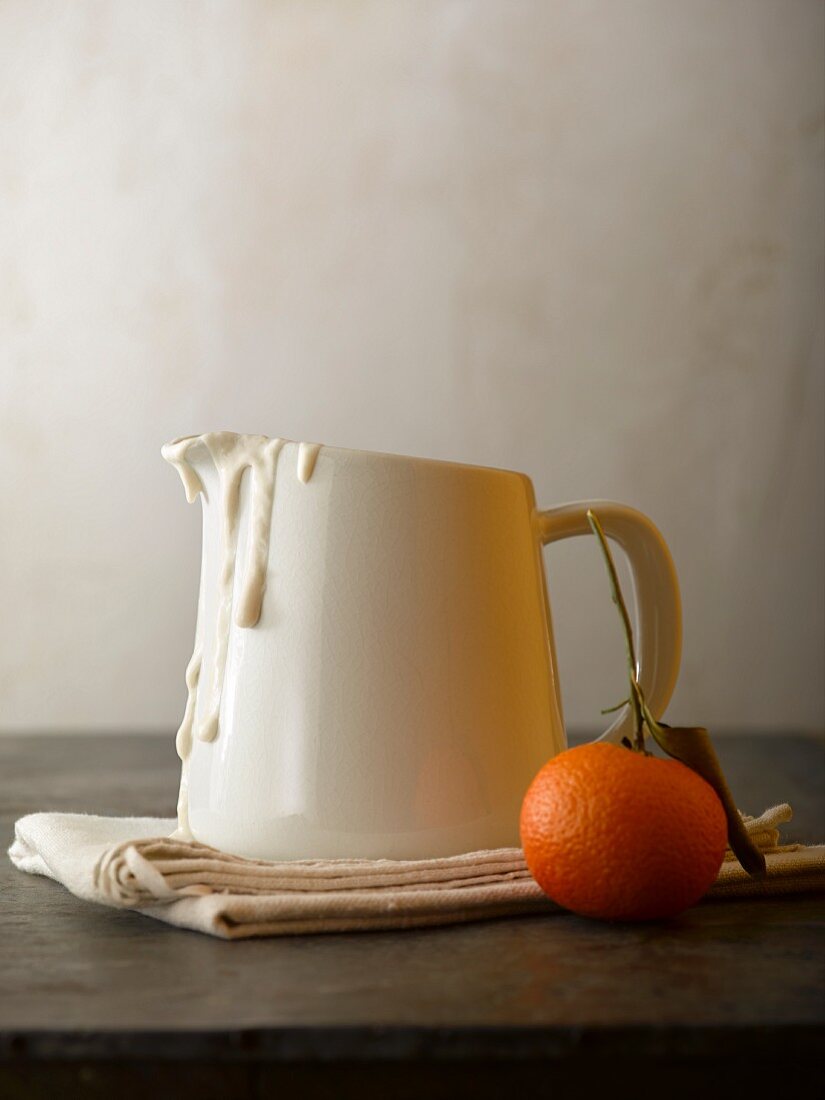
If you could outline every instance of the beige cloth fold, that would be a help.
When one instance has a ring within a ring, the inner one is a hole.
[[[244,859],[195,843],[170,838],[174,820],[147,818],[106,818],[79,814],[39,813],[18,820],[9,856],[19,869],[53,878],[79,897],[113,907],[134,909],[174,925],[230,939],[272,935],[415,927],[453,923],[556,909],[531,878],[520,849],[508,848],[419,861],[343,860],[272,862]],[[825,887],[825,846],[779,845],[779,826],[792,818],[790,806],[780,805],[745,821],[748,831],[765,854],[769,873],[763,881],[750,880],[730,851],[708,898],[793,893]]]

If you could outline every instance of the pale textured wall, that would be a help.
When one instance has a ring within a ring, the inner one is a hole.
[[[193,625],[200,523],[158,452],[164,440],[217,426],[527,470],[546,504],[583,496],[613,496],[647,510],[668,536],[681,574],[686,615],[685,666],[671,716],[715,726],[820,727],[823,722],[823,5],[817,0],[602,0],[327,0],[0,2],[0,727],[174,727],[179,717]],[[622,689],[623,654],[594,544],[578,542],[547,553],[569,722],[589,726]]]

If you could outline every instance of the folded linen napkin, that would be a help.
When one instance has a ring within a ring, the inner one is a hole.
[[[330,860],[275,862],[245,859],[203,845],[171,838],[174,820],[153,818],[112,818],[62,813],[35,813],[18,820],[9,856],[18,869],[55,879],[80,898],[115,907],[137,910],[171,924],[229,939],[286,934],[418,927],[556,909],[533,881],[518,847],[416,861],[368,860]],[[825,888],[825,846],[780,845],[778,826],[792,818],[790,806],[780,804],[756,818],[745,818],[746,828],[767,857],[768,875],[763,881],[752,881],[729,851],[708,897],[790,893]]]

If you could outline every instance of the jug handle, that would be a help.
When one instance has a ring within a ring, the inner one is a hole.
[[[672,695],[680,666],[682,634],[681,603],[677,576],[671,554],[659,530],[644,514],[630,507],[612,501],[590,501],[572,503],[535,513],[539,536],[543,544],[581,535],[593,535],[586,514],[591,508],[600,521],[607,536],[617,543],[625,553],[630,566],[635,607],[635,637],[638,666],[636,672],[650,709],[656,719],[661,717]],[[625,707],[601,739],[616,742],[633,735],[633,717],[629,707]]]

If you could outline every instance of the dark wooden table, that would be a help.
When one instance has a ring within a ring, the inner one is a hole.
[[[23,875],[3,859],[0,869],[0,1097],[54,1097],[239,1096],[396,1098],[519,1095],[522,1089],[565,1089],[565,1098],[609,1088],[611,1100],[667,1089],[667,1098],[794,1092],[820,1051],[825,1015],[821,897],[706,902],[673,921],[616,927],[557,913],[430,930],[302,937],[229,943],[169,927],[137,914],[85,904],[49,880]],[[17,816],[39,809],[79,810],[109,814],[173,814],[178,770],[171,737],[61,735],[0,738],[0,808],[7,842]],[[760,736],[718,739],[718,748],[741,807],[755,813],[779,801],[791,801],[797,815],[786,836],[808,842],[825,839],[825,755],[820,738]]]

